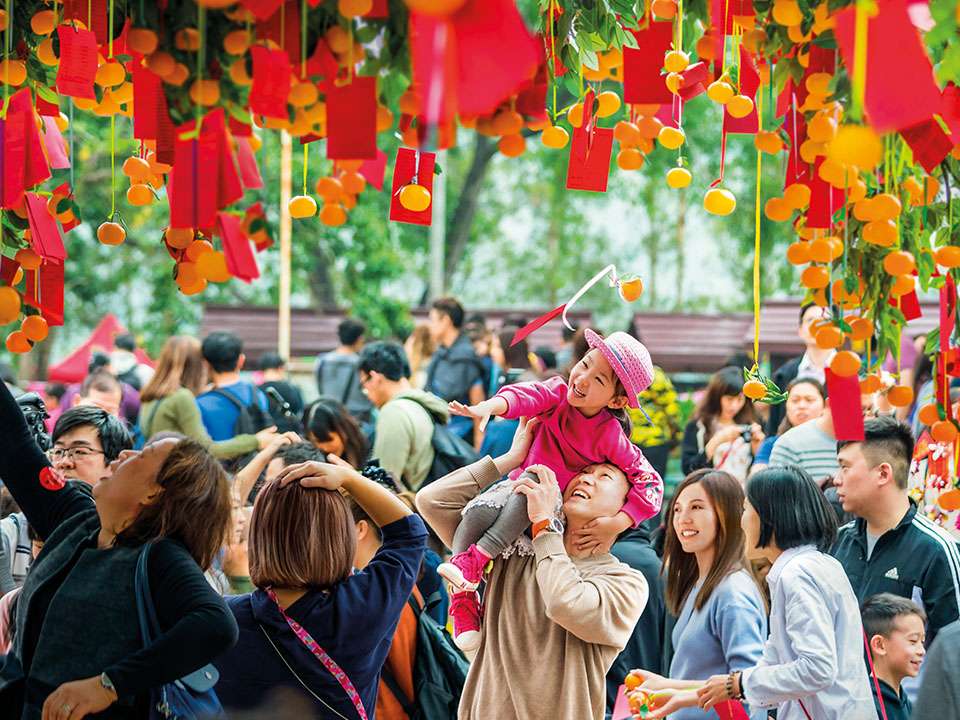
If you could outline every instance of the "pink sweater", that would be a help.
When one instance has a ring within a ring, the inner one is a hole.
[[[559,376],[542,382],[520,383],[503,388],[497,395],[507,402],[506,418],[540,417],[541,424],[522,467],[512,472],[509,477],[514,480],[530,465],[543,464],[555,471],[561,490],[587,465],[602,462],[612,463],[624,471],[631,486],[623,511],[633,520],[634,526],[657,513],[661,505],[663,489],[662,480],[640,451],[623,432],[618,420],[608,411],[604,410],[589,419],[567,402],[567,383]]]

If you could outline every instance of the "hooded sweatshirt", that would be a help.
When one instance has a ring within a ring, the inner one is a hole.
[[[379,460],[381,466],[398,478],[409,491],[419,490],[431,467],[434,459],[432,440],[435,425],[434,418],[445,424],[449,419],[446,401],[431,393],[416,389],[410,389],[398,393],[380,408],[376,423],[376,433],[371,456]]]

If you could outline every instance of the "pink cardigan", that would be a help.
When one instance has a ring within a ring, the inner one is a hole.
[[[623,511],[632,519],[634,526],[657,513],[661,505],[663,489],[662,480],[637,447],[631,443],[614,416],[606,409],[590,419],[567,402],[567,383],[559,376],[541,382],[519,383],[503,388],[497,395],[507,402],[507,410],[502,416],[510,419],[535,416],[541,418],[541,427],[533,441],[523,466],[510,474],[510,479],[516,479],[528,465],[543,464],[555,471],[561,491],[585,466],[600,462],[612,463],[624,471],[631,486]]]

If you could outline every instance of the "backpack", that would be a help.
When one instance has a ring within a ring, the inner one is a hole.
[[[230,392],[217,387],[210,391],[227,399],[237,407],[239,411],[238,417],[234,427],[234,436],[242,434],[254,434],[275,424],[272,417],[267,410],[262,409],[259,403],[259,390],[255,385],[249,383],[253,399],[250,405],[246,405],[236,396]]]
[[[417,403],[428,413],[434,423],[434,428],[431,440],[431,445],[435,454],[434,459],[421,487],[447,475],[454,471],[476,462],[481,457],[468,442],[451,432],[437,415],[421,402],[406,396],[404,399]]]
[[[414,700],[409,699],[401,690],[388,670],[384,668],[381,675],[385,683],[403,707],[410,720],[456,720],[460,698],[470,665],[464,655],[455,645],[452,638],[427,611],[440,602],[440,595],[438,591],[428,598],[422,611],[412,594],[408,601],[417,619],[417,638],[413,672]]]

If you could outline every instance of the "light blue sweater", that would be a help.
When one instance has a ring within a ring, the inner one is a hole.
[[[767,618],[760,590],[746,570],[740,570],[726,576],[716,587],[702,609],[694,611],[694,603],[703,583],[698,582],[687,597],[672,634],[675,653],[670,669],[669,678],[707,681],[710,676],[753,667],[759,662],[767,637]],[[717,717],[715,712],[706,713],[695,707],[680,710],[670,715],[670,720],[702,720]],[[767,714],[761,710],[755,710],[749,714],[752,720],[765,720]]]

